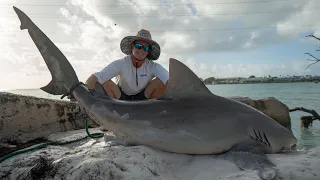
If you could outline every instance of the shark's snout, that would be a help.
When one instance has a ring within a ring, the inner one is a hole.
[[[281,151],[287,151],[294,150],[296,146],[297,142],[297,140],[295,136],[291,133],[289,133],[291,134],[287,136],[282,139],[282,145],[283,145],[281,149]]]
[[[287,147],[284,148],[287,148],[289,150],[294,150],[296,147],[297,142],[298,142],[296,138],[296,136],[295,138],[292,134],[292,137],[290,141],[290,142]]]

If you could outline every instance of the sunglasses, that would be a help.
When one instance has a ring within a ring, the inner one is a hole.
[[[144,51],[149,52],[150,51],[150,47],[148,46],[143,46],[143,45],[139,43],[135,43],[135,48],[138,49],[142,49],[142,47]]]

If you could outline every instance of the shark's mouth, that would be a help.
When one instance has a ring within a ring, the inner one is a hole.
[[[296,150],[296,144],[294,144],[288,147],[283,146],[281,150],[283,152],[289,151],[293,151]]]

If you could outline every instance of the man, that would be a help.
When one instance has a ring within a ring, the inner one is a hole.
[[[87,79],[86,83],[90,89],[94,89],[95,83],[98,82],[103,85],[104,89],[109,96],[116,99],[125,100],[141,100],[157,98],[162,96],[166,88],[167,82],[169,78],[169,72],[159,64],[153,61],[158,59],[160,55],[160,47],[158,43],[152,40],[151,33],[145,29],[141,29],[136,36],[128,36],[123,38],[120,44],[121,50],[126,56],[111,63],[99,72],[94,73]],[[117,77],[117,84],[110,79]]]

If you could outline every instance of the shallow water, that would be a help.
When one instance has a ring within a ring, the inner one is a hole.
[[[272,83],[268,84],[240,84],[218,85],[208,85],[207,87],[215,94],[223,96],[245,96],[250,98],[255,99],[270,97],[274,97],[278,99],[282,102],[286,104],[289,108],[298,107],[304,107],[309,109],[313,109],[319,113],[320,113],[320,92],[319,94],[320,87],[320,83]],[[306,115],[311,115],[301,111],[290,112],[292,127],[293,134],[297,137],[298,141],[297,148],[306,148],[308,149],[320,145],[320,121],[314,121],[313,126],[307,130],[300,127],[300,117]]]

